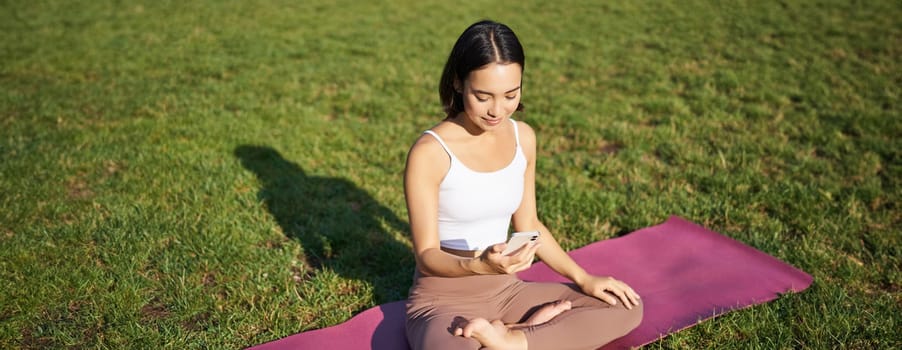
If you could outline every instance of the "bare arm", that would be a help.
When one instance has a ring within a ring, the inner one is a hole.
[[[561,247],[548,228],[538,219],[536,206],[535,189],[536,138],[534,132],[527,124],[519,123],[521,146],[526,154],[528,162],[524,182],[524,192],[522,201],[520,206],[513,216],[513,226],[516,231],[522,231],[539,230],[541,245],[537,252],[538,257],[557,273],[574,282],[587,294],[594,296],[611,304],[616,304],[616,299],[604,292],[609,292],[621,300],[628,308],[638,303],[639,296],[626,284],[610,277],[600,277],[589,274],[570,257]]]
[[[524,182],[524,190],[522,202],[512,218],[515,231],[524,231],[539,230],[541,234],[540,238],[542,246],[537,253],[540,259],[555,271],[565,277],[577,283],[586,276],[586,272],[566,254],[548,228],[538,219],[536,207],[535,188],[536,138],[533,130],[525,123],[519,122],[521,146],[527,158],[527,167]]]

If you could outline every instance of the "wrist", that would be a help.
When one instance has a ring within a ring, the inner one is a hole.
[[[570,278],[574,283],[581,287],[588,280],[590,276],[585,270],[580,269],[580,270],[575,272]]]
[[[478,275],[485,274],[485,265],[482,261],[480,257],[474,257],[472,258],[464,258],[460,260],[460,264],[464,270],[474,275]]]

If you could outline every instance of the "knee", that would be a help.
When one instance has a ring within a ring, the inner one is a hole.
[[[638,327],[643,319],[644,305],[640,300],[639,304],[632,306],[631,310],[621,305],[614,306],[615,308],[619,308],[620,310],[612,320],[611,327],[607,336],[611,338],[604,340],[607,342],[625,336]]]
[[[638,304],[629,309],[624,323],[627,328],[624,334],[628,333],[639,326],[643,318],[644,312],[644,303],[640,300]]]

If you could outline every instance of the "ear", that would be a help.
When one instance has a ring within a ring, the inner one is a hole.
[[[458,93],[462,93],[462,84],[460,80],[456,78],[455,78],[453,82],[453,86],[454,90]]]

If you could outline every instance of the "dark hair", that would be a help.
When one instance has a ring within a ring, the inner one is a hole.
[[[462,82],[467,78],[470,72],[493,62],[502,64],[519,63],[521,70],[525,68],[525,56],[521,45],[518,39],[511,29],[506,25],[488,20],[483,20],[472,25],[465,30],[458,39],[453,48],[446,64],[440,81],[439,92],[442,104],[447,117],[453,117],[463,110],[463,96],[454,87],[454,80]],[[522,102],[517,108],[518,112],[523,109]]]

